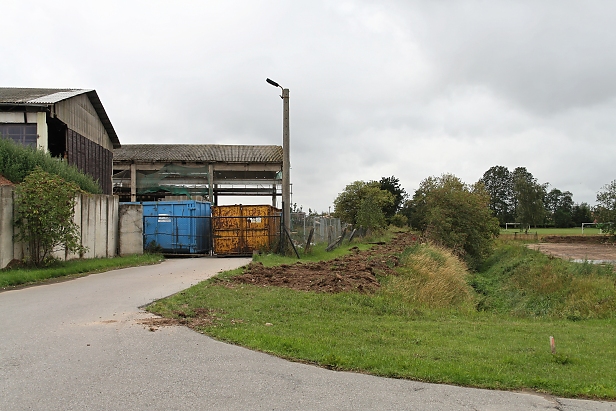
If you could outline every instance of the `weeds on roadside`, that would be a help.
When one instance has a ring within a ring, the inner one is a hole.
[[[86,275],[91,273],[107,271],[115,269],[143,265],[155,264],[163,260],[162,254],[145,254],[143,255],[134,255],[122,257],[72,260],[66,261],[57,261],[50,267],[37,269],[20,267],[12,269],[8,269],[0,270],[0,288],[29,284],[61,277]]]

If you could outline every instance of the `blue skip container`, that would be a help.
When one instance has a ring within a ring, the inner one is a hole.
[[[166,254],[200,254],[209,253],[211,249],[211,206],[209,202],[190,200],[183,200],[179,201],[157,201],[141,202],[143,209],[144,247],[147,248],[157,246]]]

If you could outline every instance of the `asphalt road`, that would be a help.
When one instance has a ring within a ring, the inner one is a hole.
[[[65,282],[0,293],[0,410],[338,410],[557,410],[564,411],[593,410],[616,410],[616,403],[560,399],[533,394],[482,390],[383,378],[351,373],[329,371],[312,366],[288,362],[271,356],[215,341],[184,327],[165,327],[153,332],[137,321],[151,316],[137,307],[181,290],[222,270],[247,264],[247,259],[200,259],[168,260],[160,265],[125,269],[85,277]]]

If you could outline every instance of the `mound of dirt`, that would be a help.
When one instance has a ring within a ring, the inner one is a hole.
[[[399,263],[399,254],[408,247],[418,240],[417,236],[407,233],[399,233],[393,240],[385,244],[376,244],[368,251],[361,251],[356,247],[351,247],[352,254],[324,262],[304,263],[300,261],[291,265],[283,265],[275,267],[265,267],[260,263],[250,263],[247,267],[245,273],[231,279],[232,283],[285,287],[297,290],[334,293],[354,290],[368,293],[373,292],[380,287],[375,274],[390,275],[395,273],[394,269]]]
[[[546,236],[542,237],[542,242],[551,243],[558,243],[591,244],[602,244],[610,242],[610,237],[604,235],[582,236],[559,236],[553,235],[551,236]]]

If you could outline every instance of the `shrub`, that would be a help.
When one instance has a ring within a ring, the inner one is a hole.
[[[51,174],[55,174],[64,180],[77,184],[81,190],[94,194],[99,194],[102,192],[100,186],[91,177],[84,174],[75,167],[70,165],[56,158],[52,158],[50,154],[33,148],[21,146],[15,143],[11,140],[5,139],[0,136],[0,173],[14,183],[20,183],[37,167]]]
[[[391,219],[391,224],[395,226],[400,228],[408,226],[408,218],[404,215],[400,213],[396,213]]]
[[[85,248],[81,246],[77,224],[73,221],[76,194],[80,191],[76,184],[65,181],[59,177],[43,171],[40,167],[36,167],[17,188],[15,225],[18,230],[17,238],[29,244],[29,263],[36,266],[40,266],[50,261],[53,252],[56,247],[61,246],[68,252],[85,252]]]
[[[455,176],[450,174],[445,174],[440,177],[430,177],[422,181],[411,202],[412,216],[411,222],[414,228],[422,230],[428,239],[439,245],[446,247],[465,260],[471,269],[476,269],[484,259],[488,257],[493,249],[494,239],[500,232],[498,221],[492,214],[488,207],[489,196],[482,184],[478,183],[472,186],[467,185]]]

